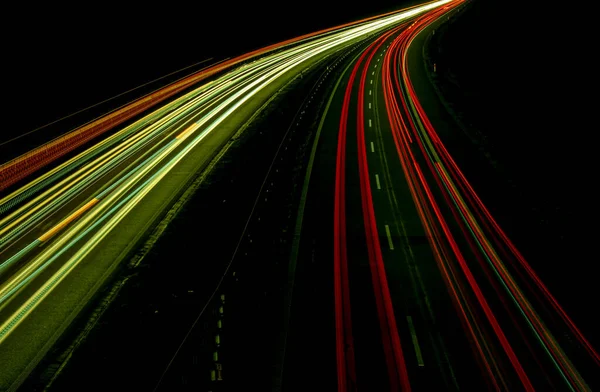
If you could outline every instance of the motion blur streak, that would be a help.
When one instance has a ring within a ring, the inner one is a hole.
[[[419,17],[411,26],[396,37],[384,57],[382,79],[386,107],[398,155],[415,204],[440,270],[457,311],[479,357],[481,366],[493,389],[511,389],[517,387],[511,383],[513,376],[503,362],[507,359],[524,389],[530,391],[544,387],[534,385],[540,380],[551,380],[552,384],[575,391],[587,391],[589,387],[578,370],[577,364],[590,366],[588,362],[600,364],[597,352],[574,324],[499,226],[458,167],[443,144],[418,99],[408,71],[407,52],[414,38],[428,26],[461,2],[455,2],[449,7],[432,11]],[[501,301],[492,305],[490,288]],[[494,355],[498,343],[506,357]],[[582,354],[573,340],[577,342],[587,355]],[[497,313],[508,314],[509,317],[497,317]],[[562,320],[564,325],[560,325],[553,320]],[[488,322],[481,320],[481,311]],[[466,277],[467,287],[462,283]],[[476,269],[484,272],[475,274]]]
[[[212,76],[250,59],[293,44],[328,33],[340,30],[398,13],[394,11],[383,15],[377,16],[304,35],[248,53],[201,70],[153,93],[147,95],[106,115],[95,120],[76,130],[59,137],[39,147],[0,166],[0,191],[4,190],[70,152],[91,141],[117,126],[170,98],[190,87]],[[420,7],[411,7],[414,14],[425,11],[429,5]]]
[[[345,179],[346,173],[345,163],[347,130],[347,113],[352,89],[348,88],[345,93],[340,122],[338,137],[336,165],[334,207],[334,290],[336,337],[336,350],[338,391],[356,390],[356,383],[354,349],[352,334],[352,326],[348,274],[348,263],[346,237]],[[351,74],[349,87],[356,76],[356,68]]]
[[[434,375],[441,375],[445,386],[459,388],[449,358],[464,358],[464,353],[448,356],[432,310],[444,307],[431,306],[418,270],[431,266],[442,289],[451,299],[449,320],[455,316],[458,332],[462,326],[474,360],[490,390],[549,390],[588,391],[600,363],[599,354],[556,300],[490,213],[444,145],[446,134],[438,134],[417,94],[408,66],[411,44],[462,5],[464,0],[441,0],[298,37],[211,66],[140,99],[7,163],[0,166],[0,208],[0,344],[12,345],[43,311],[33,314],[40,305],[58,303],[60,282],[79,280],[73,271],[106,259],[102,251],[127,231],[127,225],[145,230],[154,217],[135,219],[146,206],[158,217],[170,200],[201,166],[210,160],[227,140],[249,116],[253,103],[265,101],[295,75],[334,55],[359,48],[340,75],[329,102],[342,81],[347,83],[339,96],[341,104],[332,121],[336,146],[333,224],[333,281],[336,369],[338,392],[355,391],[370,383],[370,371],[393,391],[419,389]],[[368,299],[352,295],[361,283],[366,286]],[[413,217],[394,221],[401,208]],[[135,116],[141,118],[126,127],[115,128]],[[412,239],[425,243],[413,254]],[[361,358],[362,349],[382,358]],[[374,349],[371,340],[375,334],[382,350]],[[397,201],[395,190],[403,192],[406,200]],[[129,252],[128,243],[119,248],[119,255]],[[366,327],[352,322],[365,316]],[[83,150],[79,147],[93,140],[95,144]],[[377,107],[377,96],[383,97],[383,107]],[[414,226],[408,235],[403,222]],[[35,324],[43,339],[51,339]],[[40,171],[51,162],[54,168]],[[366,272],[364,279],[353,272]],[[403,297],[414,295],[414,303]],[[477,377],[469,370],[466,377]]]
[[[383,36],[369,48],[371,52],[367,59],[366,64],[363,68],[359,84],[357,119],[358,155],[359,171],[363,217],[365,225],[365,233],[373,282],[378,313],[382,332],[383,344],[387,364],[391,390],[397,390],[410,391],[410,385],[397,327],[384,266],[373,204],[366,151],[364,121],[364,103],[365,89],[368,67],[377,51],[383,44],[388,37],[397,32],[398,28]],[[356,70],[361,65],[358,61]]]
[[[26,183],[0,199],[0,344],[4,342],[77,266],[82,263],[101,244],[120,222],[132,219],[130,212],[156,188],[173,174],[174,170],[207,137],[242,106],[276,81],[338,51],[354,45],[374,33],[379,33],[449,1],[443,0],[318,32],[293,39],[218,64],[179,81],[3,165],[0,169],[0,190],[7,189],[45,166],[138,114],[184,90],[191,90],[131,124],[98,141],[92,146]],[[345,361],[352,380],[352,362],[350,354]],[[210,76],[214,78],[192,89]],[[351,332],[347,332],[347,341],[351,342]],[[343,318],[349,320],[349,313]]]
[[[345,183],[346,139],[348,114],[353,83],[359,70],[359,66],[368,53],[364,52],[362,56],[358,59],[352,71],[344,97],[339,129],[336,164],[334,214],[334,285],[337,369],[338,391],[356,390],[356,376],[350,302],[350,293],[348,277],[346,233]],[[408,378],[395,322],[392,305],[389,296],[375,225],[372,224],[373,232],[366,233],[370,251],[370,263],[373,267],[372,276],[374,284],[381,329],[391,386],[394,390],[401,384],[404,390],[410,390]],[[416,8],[402,14],[408,17],[414,15],[420,8]],[[388,33],[378,40],[378,46],[392,33]],[[373,239],[377,240],[375,244],[370,243]],[[363,74],[363,82],[365,76],[366,68]],[[370,219],[372,219],[372,206]],[[364,200],[368,200],[366,194]]]

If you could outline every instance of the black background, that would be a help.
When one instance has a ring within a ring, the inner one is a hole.
[[[323,1],[309,0],[301,2],[259,2],[198,1],[191,3],[161,2],[111,4],[98,2],[67,5],[50,2],[39,5],[11,5],[3,11],[5,22],[2,26],[3,48],[5,111],[9,116],[11,124],[0,136],[0,141],[16,136],[164,75],[209,58],[223,59],[306,33],[404,7],[415,1],[384,1],[353,3],[342,1]]]

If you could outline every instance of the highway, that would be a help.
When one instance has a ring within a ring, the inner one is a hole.
[[[420,46],[424,36],[464,4],[463,0],[442,0],[306,35],[210,66],[0,167],[0,297],[0,390],[15,390],[114,271],[130,257],[156,223],[194,180],[285,87],[306,76],[306,95],[271,158],[257,193],[238,194],[254,201],[243,229],[226,234],[238,241],[234,249],[211,249],[211,242],[198,238],[184,245],[201,253],[227,253],[219,280],[206,289],[211,294],[171,357],[144,381],[127,380],[122,385],[168,390],[236,390],[250,384],[288,391],[318,389],[345,391],[476,390],[528,391],[543,390],[590,391],[596,386],[600,356],[492,216],[444,143],[449,125],[424,109],[423,71],[412,72],[422,62]],[[197,370],[198,352],[206,356],[214,368]],[[274,237],[283,234],[285,250],[276,249]],[[281,183],[288,183],[284,196],[276,196]],[[133,123],[119,129],[119,124],[132,119]]]
[[[438,119],[430,119],[419,101],[414,84],[428,82],[422,77],[415,80],[409,71],[409,48],[419,33],[442,20],[460,1],[422,15],[415,21],[383,34],[350,63],[331,99],[332,104],[325,115],[325,129],[337,128],[335,173],[331,174],[333,205],[326,208],[315,204],[313,214],[322,216],[333,208],[333,219],[328,236],[321,234],[320,241],[331,238],[334,301],[329,310],[335,314],[335,335],[328,335],[335,343],[338,391],[369,390],[558,390],[591,391],[600,362],[598,354],[496,222],[446,148],[434,125]],[[297,345],[290,357],[306,355],[318,349],[316,345]],[[302,373],[291,370],[290,390],[306,389],[308,384],[296,388]],[[422,64],[418,45],[412,54]],[[315,170],[325,170],[330,161]],[[306,310],[300,318],[310,317]],[[315,246],[306,244],[306,252]],[[324,184],[311,185],[318,189]]]
[[[2,370],[1,389],[10,389],[18,386],[110,274],[135,248],[147,231],[197,174],[260,107],[282,87],[302,71],[363,40],[437,6],[439,2],[310,34],[218,64],[131,104],[110,115],[2,165],[0,169],[1,188],[4,192],[0,201],[0,362]],[[108,132],[126,120],[131,119],[180,92],[184,93],[123,128]]]

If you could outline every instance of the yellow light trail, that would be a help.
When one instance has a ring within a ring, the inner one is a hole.
[[[93,206],[100,200],[94,198],[80,208],[54,227],[39,238],[40,241],[44,242],[53,236],[59,231],[64,228],[70,223],[72,222],[84,213]]]

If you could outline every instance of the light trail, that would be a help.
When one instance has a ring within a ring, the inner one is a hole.
[[[390,130],[391,150],[398,160],[403,183],[414,204],[415,212],[429,245],[432,264],[438,268],[457,315],[478,366],[490,389],[531,391],[557,386],[563,390],[590,391],[582,370],[600,366],[600,356],[551,294],[493,218],[448,152],[419,101],[408,70],[408,51],[415,38],[433,23],[444,18],[464,1],[458,0],[442,8],[434,8],[405,25],[381,35],[355,60],[341,104],[341,115],[338,132],[335,177],[333,245],[337,373],[339,391],[348,391],[370,375],[354,359],[354,346],[367,337],[353,329],[352,318],[361,318],[363,310],[350,306],[350,288],[358,284],[349,280],[353,270],[360,271],[366,257],[371,273],[371,282],[381,332],[382,346],[388,373],[390,390],[409,390],[420,374],[407,370],[399,337],[399,326],[395,324],[397,316],[412,306],[398,294],[392,299],[387,281],[389,272],[399,273],[395,263],[411,264],[394,256],[403,251],[406,258],[414,258],[409,244],[393,246],[389,210],[382,206],[381,195],[387,192],[390,205],[395,215],[398,205],[391,187],[386,144],[381,134]],[[446,355],[441,335],[428,330],[431,342],[426,353],[416,342],[416,332],[409,312],[407,319],[419,368],[425,368],[424,356],[434,352],[440,365],[440,353]],[[362,219],[346,215],[348,192],[360,192]],[[364,226],[366,251],[347,243],[347,229]],[[426,292],[417,266],[408,266],[415,295]],[[427,299],[417,300],[421,313],[435,327],[435,319]],[[356,156],[348,156],[349,133],[357,131]],[[386,123],[380,131],[380,111],[377,106],[377,95],[383,95]],[[461,388],[449,363],[446,384]],[[358,159],[358,172],[349,171],[348,159]],[[356,124],[347,120],[352,110],[356,110]],[[402,221],[395,221],[399,231],[406,236]],[[382,249],[382,231],[389,242]],[[373,78],[380,78],[382,93]],[[360,186],[347,186],[358,178]],[[377,154],[372,140],[378,138]],[[399,287],[395,293],[406,292]]]
[[[481,359],[480,364],[492,389],[511,389],[513,373],[517,377],[523,389],[533,391],[540,380],[551,379],[572,391],[588,391],[589,387],[562,345],[569,344],[569,353],[576,350],[568,340],[558,338],[557,332],[562,336],[567,330],[587,353],[590,361],[600,365],[598,353],[576,327],[496,222],[454,161],[438,135],[418,99],[408,71],[408,49],[416,36],[450,9],[445,8],[422,15],[406,30],[397,36],[384,56],[382,78],[385,103],[395,145],[409,188],[438,265],[466,331],[470,335],[474,350]],[[501,306],[491,305],[489,292],[482,290],[483,284],[493,288]],[[475,279],[475,269],[484,270],[487,281]],[[564,326],[550,325],[549,320],[563,319]],[[497,344],[506,357],[493,355]],[[536,360],[531,363],[524,362],[525,353]],[[501,310],[510,316],[501,319],[496,316]],[[514,373],[500,364],[506,360]],[[536,343],[528,341],[530,334],[537,339]],[[553,309],[555,314],[547,314],[546,309]],[[516,331],[508,336],[507,329]],[[529,294],[521,288],[527,287]]]
[[[377,52],[386,40],[400,29],[396,29],[381,37],[370,49],[370,53],[365,50],[366,59],[359,82],[357,120],[357,135],[359,174],[363,217],[365,228],[365,234],[373,283],[381,330],[384,351],[388,368],[388,375],[390,382],[390,390],[410,391],[411,389],[401,344],[384,265],[373,203],[369,173],[365,135],[364,100],[368,67]],[[358,70],[360,62],[356,62]]]
[[[521,389],[531,391],[542,388],[547,380],[573,392],[590,390],[579,368],[582,363],[600,364],[600,356],[575,325],[496,222],[445,147],[419,101],[408,70],[408,50],[419,33],[463,2],[445,0],[303,36],[227,61],[185,79],[119,113],[109,115],[115,122],[188,88],[187,93],[107,137],[0,199],[0,345],[4,343],[76,268],[86,262],[151,195],[204,145],[203,141],[262,93],[275,91],[281,81],[323,59],[371,38],[372,43],[352,60],[341,76],[351,69],[341,107],[336,154],[333,238],[335,345],[338,391],[355,391],[362,377],[354,349],[361,331],[353,327],[353,310],[350,299],[352,258],[347,241],[347,144],[356,142],[358,166],[356,174],[367,257],[382,346],[390,390],[409,391],[419,381],[405,361],[407,344],[401,345],[400,320],[406,321],[406,334],[412,342],[418,362],[413,367],[424,370],[429,366],[430,336],[414,329],[422,324],[417,313],[404,314],[403,300],[391,295],[390,265],[403,249],[399,225],[387,222],[376,201],[390,189],[389,172],[376,170],[376,159],[389,148],[378,140],[377,149],[372,141],[382,122],[379,109],[384,109],[393,141],[392,150],[406,185],[429,245],[433,264],[438,268],[478,365],[491,390]],[[13,171],[33,156],[39,161],[22,172],[26,175],[69,151],[70,147],[44,157],[35,152],[0,167],[0,183],[5,185],[22,175]],[[92,133],[81,136],[85,140],[110,129],[108,120],[99,118]],[[377,107],[377,95],[384,98],[384,108]],[[572,354],[579,350],[586,354],[585,360]],[[347,136],[356,129],[356,140]],[[413,285],[422,284],[411,275]]]
[[[119,110],[45,146],[45,150],[35,150],[0,167],[0,189],[5,189],[12,184],[144,110],[194,85],[210,76],[214,79],[198,87],[109,136],[0,199],[0,345],[4,342],[74,269],[90,255],[123,220],[131,219],[130,213],[176,167],[207,137],[242,106],[286,76],[329,55],[359,42],[370,35],[384,31],[405,20],[451,1],[443,0],[382,17],[370,19],[301,37],[248,54],[204,70]],[[255,61],[241,63],[249,58]]]

